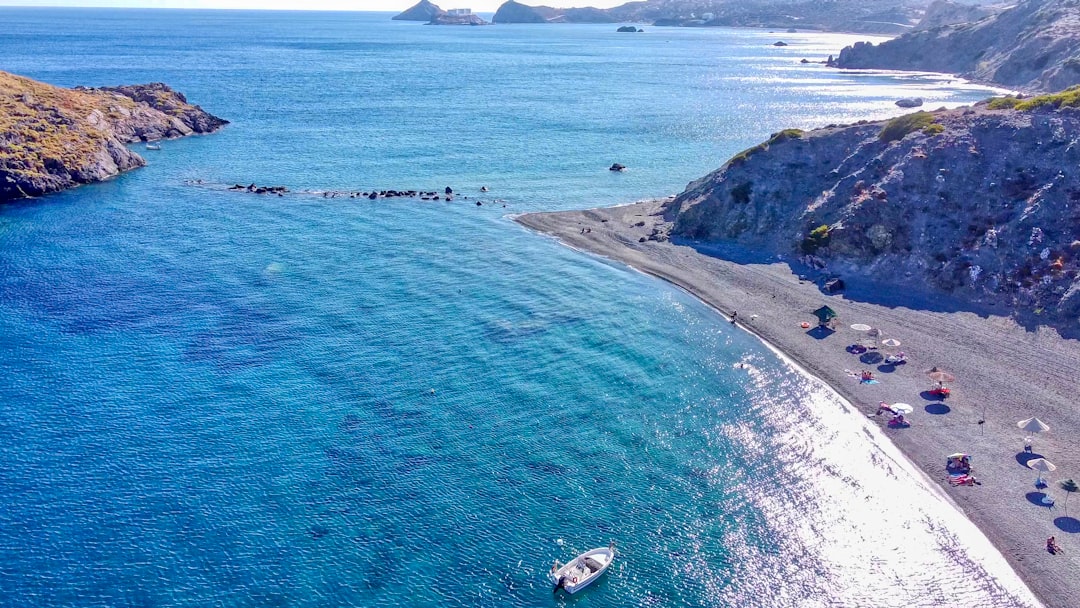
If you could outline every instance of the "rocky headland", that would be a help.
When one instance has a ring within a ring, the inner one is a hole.
[[[161,83],[115,87],[65,89],[4,72],[0,73],[0,201],[37,196],[112,177],[124,171],[145,165],[145,160],[124,145],[128,143],[174,138],[214,131],[228,123],[189,103],[182,94]]]
[[[707,243],[735,243],[771,254],[797,258],[832,275],[869,283],[877,281],[993,307],[1004,307],[1018,318],[1077,330],[1080,304],[1080,87],[1059,94],[1027,99],[1001,98],[966,108],[915,113],[887,121],[828,127],[809,132],[786,130],[730,159],[722,168],[692,183],[665,208],[671,236]],[[665,238],[663,231],[648,238]]]
[[[955,24],[945,6],[933,14],[943,25],[921,29],[880,44],[858,43],[842,50],[834,63],[835,67],[859,69],[866,68],[944,72],[1030,91],[1048,91],[1059,90],[1080,83],[1080,3],[1075,0],[1024,0],[1011,8],[984,17],[974,22]],[[974,12],[971,16],[978,17],[982,12]]]
[[[509,24],[514,23],[612,23],[616,21],[615,17],[607,10],[590,7],[578,8],[556,8],[544,6],[529,6],[512,0],[508,0],[500,6],[492,19],[493,23]]]

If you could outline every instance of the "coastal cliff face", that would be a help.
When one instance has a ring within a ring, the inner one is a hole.
[[[414,21],[430,22],[438,16],[447,12],[428,0],[421,0],[420,2],[392,18],[391,20]]]
[[[673,235],[710,242],[737,242],[768,253],[795,256],[838,275],[1013,305],[1017,311],[1076,324],[1080,306],[1080,109],[1005,100],[957,110],[915,113],[898,119],[804,132],[787,130],[731,159],[721,169],[689,185],[666,209]],[[1068,103],[1080,106],[1080,90],[1074,90]]]
[[[958,74],[966,77],[1034,91],[1058,90],[1080,83],[1080,0],[1026,0],[1013,7],[975,22],[961,25],[947,25],[910,33],[878,45],[860,43],[842,50],[835,62],[835,67],[934,71]]]
[[[126,147],[125,143],[159,140],[215,131],[228,123],[188,103],[183,95],[160,83],[96,89],[64,89],[0,71],[0,201],[40,195],[91,182],[100,181],[145,164],[144,160]]]

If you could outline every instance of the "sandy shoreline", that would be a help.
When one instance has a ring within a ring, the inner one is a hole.
[[[736,251],[721,258],[703,254],[688,245],[640,240],[663,223],[659,200],[611,208],[521,215],[514,220],[529,228],[553,236],[568,246],[615,260],[679,286],[726,315],[738,310],[739,323],[819,378],[870,416],[880,401],[909,403],[915,407],[910,428],[883,430],[909,459],[936,483],[988,537],[1048,608],[1080,606],[1080,494],[1071,495],[1069,518],[1065,518],[1065,493],[1056,482],[1070,477],[1080,481],[1080,408],[1075,407],[1080,369],[1080,342],[1063,339],[1050,328],[1027,331],[1007,317],[966,311],[952,303],[910,298],[904,293],[889,294],[889,287],[852,285],[844,295],[824,295],[812,281],[802,281],[787,263],[759,258]],[[847,326],[864,322],[901,341],[909,363],[890,371],[845,350],[860,335]],[[1051,426],[1051,431],[1035,438],[1035,450],[1059,467],[1045,476],[1051,486],[1040,491],[1034,487],[1035,472],[1024,466],[1023,437],[1015,422],[1036,415]],[[945,481],[945,456],[958,450],[971,454],[981,486],[953,488]],[[957,375],[953,394],[942,406],[919,395],[931,385],[924,372],[935,364]],[[809,312],[826,303],[840,314],[839,331],[821,340],[808,335],[799,323],[815,321]],[[844,370],[874,370],[879,384],[861,384]],[[1054,535],[1065,553],[1051,556],[1045,549],[1045,539]],[[1041,505],[1042,491],[1057,500],[1053,509]]]

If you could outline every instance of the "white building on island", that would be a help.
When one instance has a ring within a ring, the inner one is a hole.
[[[449,9],[447,12],[448,16],[467,16],[471,15],[471,9],[467,8],[460,8],[456,9]]]

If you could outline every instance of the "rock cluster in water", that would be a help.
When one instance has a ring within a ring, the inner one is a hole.
[[[372,190],[291,190],[285,186],[263,186],[253,183],[246,185],[237,183],[230,186],[210,183],[200,179],[187,181],[189,185],[256,195],[276,195],[282,197],[289,194],[330,199],[365,199],[369,200],[403,198],[416,199],[427,201],[454,201],[456,196],[460,196],[463,200],[469,200],[471,196],[458,194],[450,187],[446,187],[441,194],[438,190],[394,189]],[[506,205],[506,200],[494,199],[490,201],[476,200],[475,205],[480,206],[488,203]],[[480,193],[486,193],[490,190],[485,186],[481,186]]]
[[[42,195],[86,183],[100,181],[145,164],[145,160],[124,145],[131,142],[159,140],[215,131],[228,122],[188,103],[183,95],[160,83],[96,89],[85,88],[65,89],[0,71],[0,139],[3,143],[3,152],[0,156],[0,201]]]
[[[736,242],[776,255],[805,257],[812,266],[826,265],[835,274],[1010,305],[1019,313],[1075,324],[1080,313],[1080,108],[1054,106],[1063,99],[1080,106],[1079,88],[1071,94],[1022,101],[1006,99],[955,110],[915,113],[889,121],[833,126],[809,132],[785,131],[731,159],[722,168],[693,183],[666,207],[674,235],[703,241]]]

